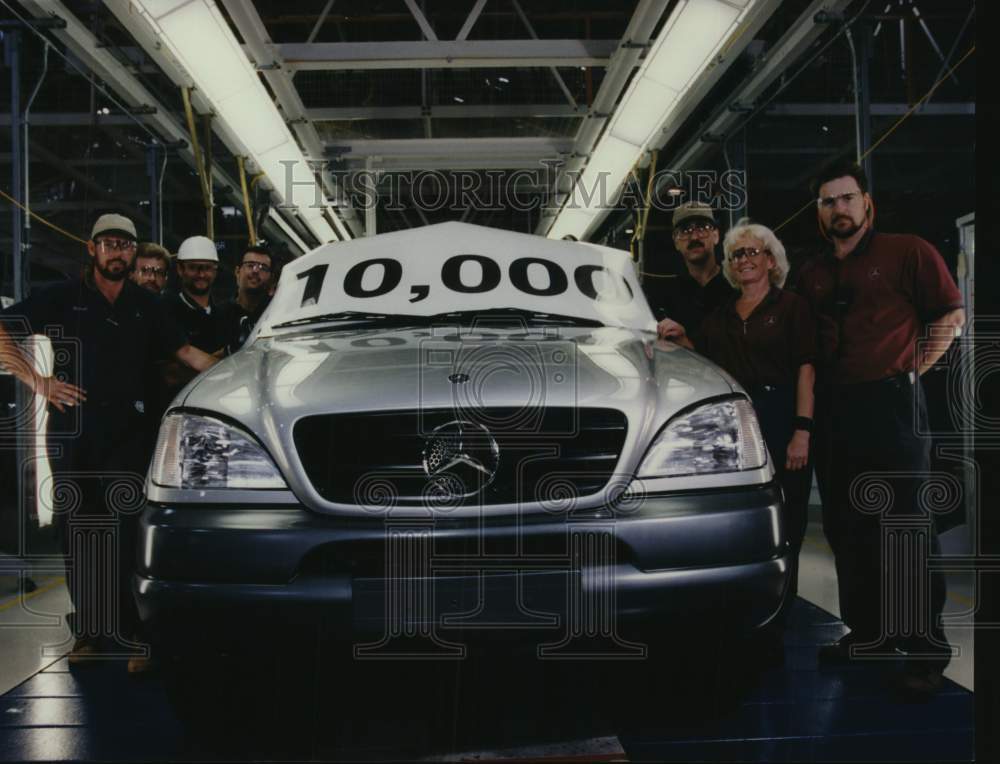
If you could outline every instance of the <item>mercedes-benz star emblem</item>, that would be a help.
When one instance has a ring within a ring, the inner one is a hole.
[[[463,498],[475,495],[487,487],[495,478],[499,464],[499,448],[495,439],[483,425],[463,420],[455,420],[435,428],[425,441],[423,453],[423,468],[429,479],[429,488],[432,496],[441,499]]]

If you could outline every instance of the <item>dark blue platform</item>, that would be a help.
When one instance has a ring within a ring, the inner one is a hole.
[[[126,674],[124,662],[103,662],[69,671],[65,659],[56,662],[0,698],[0,760],[170,761],[269,758],[340,760],[406,758],[617,735],[630,760],[803,761],[883,760],[888,761],[966,761],[974,759],[973,694],[952,683],[926,703],[904,703],[892,695],[884,679],[889,666],[869,663],[835,670],[817,668],[816,647],[841,635],[844,626],[826,612],[799,599],[789,623],[785,667],[757,670],[733,661],[708,663],[700,651],[680,658],[680,673],[663,672],[645,661],[538,661],[531,656],[510,656],[464,661],[382,661],[364,666],[309,660],[307,647],[285,661],[300,667],[276,678],[263,661],[231,665],[222,659],[206,664],[199,675],[205,686],[187,719],[205,724],[183,725],[168,702],[164,676],[137,679]]]

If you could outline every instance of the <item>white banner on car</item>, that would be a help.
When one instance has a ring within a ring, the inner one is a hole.
[[[459,223],[445,223],[323,246],[285,266],[273,301],[256,328],[255,336],[266,335],[294,321],[298,326],[320,321],[322,317],[347,312],[425,317],[456,311],[485,311],[493,309],[517,309],[594,320],[608,326],[654,331],[656,323],[635,275],[634,265],[626,252],[590,244],[550,240],[542,237]]]

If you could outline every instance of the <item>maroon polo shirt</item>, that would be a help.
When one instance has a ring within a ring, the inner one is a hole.
[[[820,324],[820,356],[832,383],[841,384],[875,381],[914,370],[917,344],[925,325],[962,306],[961,294],[939,252],[928,242],[914,235],[881,233],[870,231],[850,254],[840,261],[829,250],[803,266],[798,281],[798,291],[811,304]]]
[[[734,299],[719,307],[706,318],[702,325],[702,338],[695,348],[728,372],[742,385],[749,390],[765,385],[796,385],[800,366],[816,361],[816,326],[809,304],[798,295],[773,286],[767,295],[744,321],[737,312]]]

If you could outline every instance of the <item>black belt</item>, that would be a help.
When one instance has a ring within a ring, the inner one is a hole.
[[[852,390],[860,390],[888,386],[892,386],[897,388],[904,384],[915,385],[917,374],[913,371],[903,372],[878,380],[852,383],[833,383],[833,387]]]

